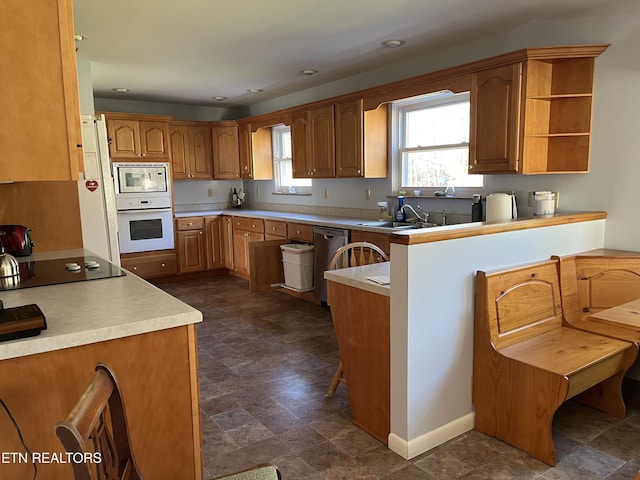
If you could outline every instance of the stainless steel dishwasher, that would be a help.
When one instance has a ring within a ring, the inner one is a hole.
[[[314,226],[313,230],[314,234],[314,275],[315,283],[314,288],[316,298],[326,303],[327,299],[327,293],[326,280],[324,280],[324,273],[328,268],[330,260],[334,253],[342,246],[346,245],[349,241],[349,230],[324,227]]]

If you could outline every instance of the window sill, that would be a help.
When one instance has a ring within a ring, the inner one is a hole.
[[[294,193],[284,192],[272,192],[272,195],[292,196],[311,196],[312,194],[313,193],[298,192]]]

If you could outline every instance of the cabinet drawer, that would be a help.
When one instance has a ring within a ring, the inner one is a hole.
[[[282,237],[287,238],[287,226],[286,222],[277,221],[269,220],[264,221],[265,230],[265,234],[268,234],[274,236]]]
[[[254,232],[264,233],[264,220],[260,219],[241,217],[233,217],[233,225],[234,229],[239,230]]]
[[[186,217],[182,218],[176,218],[177,231],[194,230],[199,230],[203,229],[204,223],[203,217]]]
[[[121,258],[121,263],[122,267],[143,278],[150,278],[177,274],[177,270],[176,253],[171,254],[163,254],[159,255],[135,257]]]
[[[304,242],[313,243],[313,226],[305,224],[293,223],[289,222],[287,226],[288,237],[287,238]]]

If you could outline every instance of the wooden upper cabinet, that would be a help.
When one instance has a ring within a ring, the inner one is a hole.
[[[292,164],[292,176],[295,178],[307,178],[311,176],[312,165],[310,156],[308,152],[308,119],[307,112],[303,111],[292,114],[291,120]]]
[[[222,122],[215,122],[212,127],[213,167],[214,179],[240,179],[239,139],[238,124],[234,121],[224,121]]]
[[[210,123],[184,122],[171,122],[169,132],[173,175],[173,179],[213,179],[213,174],[212,149]]]
[[[129,161],[133,159],[147,161],[170,161],[169,121],[171,116],[148,116],[135,114],[105,113],[107,124],[108,135],[110,140],[110,157],[115,161]]]
[[[522,62],[491,69],[478,72],[472,75],[470,97],[471,111],[470,124],[469,169],[471,173],[496,173],[517,172],[519,161],[518,134],[520,122],[520,105],[522,70]]]
[[[271,127],[263,127],[254,132],[252,130],[252,125],[248,123],[240,123],[239,128],[240,170],[242,179],[257,180],[268,180],[273,179],[273,165],[272,132]]]
[[[335,104],[336,164],[336,177],[343,177],[385,178],[388,174],[388,111],[387,104],[383,104],[376,109],[365,111],[363,107],[363,99]]]
[[[562,47],[544,47],[516,52],[521,60],[472,73],[471,82],[470,173],[512,173],[531,174],[554,173],[585,173],[589,171],[589,165],[595,58],[606,49],[606,44]],[[506,55],[485,61],[495,63]]]
[[[363,119],[363,113],[362,100],[353,101],[337,104],[335,108],[336,156],[335,154],[336,168],[336,174],[340,177],[358,177],[364,175],[364,161],[363,152],[364,148]]]
[[[80,118],[72,6],[72,0],[34,0],[26,2],[17,1],[3,2],[2,33],[0,40],[3,62],[0,72],[0,81],[3,91],[0,102],[0,181],[30,181],[77,180],[82,164]]]
[[[313,109],[293,113],[291,117],[293,178],[328,178],[335,177],[335,135],[334,106],[330,105]]]

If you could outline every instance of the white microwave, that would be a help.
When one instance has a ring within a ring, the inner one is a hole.
[[[137,195],[143,194],[170,195],[170,164],[165,162],[131,163],[123,163],[115,162],[113,164],[116,195],[126,195],[130,194]]]

